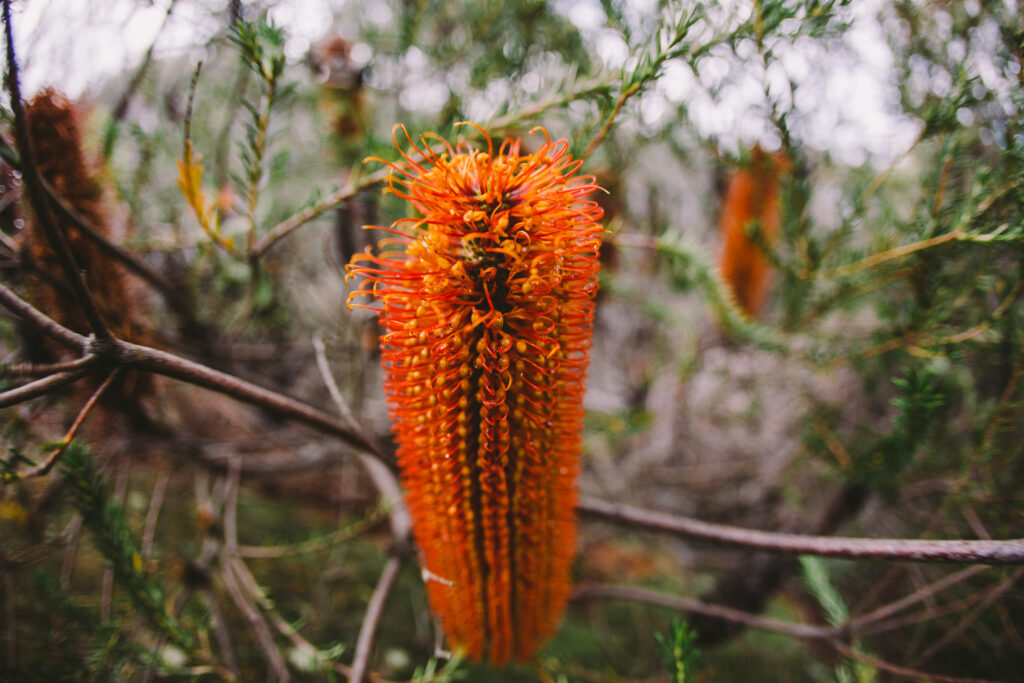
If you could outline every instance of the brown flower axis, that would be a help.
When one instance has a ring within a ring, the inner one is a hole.
[[[377,255],[357,254],[348,269],[364,283],[352,296],[373,295],[385,333],[381,338],[385,384],[403,483],[425,569],[430,600],[452,645],[470,657],[498,664],[529,658],[558,625],[570,591],[569,571],[575,547],[576,478],[581,454],[584,386],[590,345],[601,240],[601,209],[586,197],[599,189],[592,177],[575,175],[583,162],[569,155],[567,141],[548,139],[532,154],[521,154],[520,140],[505,140],[496,152],[488,134],[486,153],[461,142],[455,147],[437,137],[437,154],[421,136],[422,149],[398,126],[414,152],[400,151],[405,162],[391,164],[390,192],[409,201],[422,217],[397,220]]]

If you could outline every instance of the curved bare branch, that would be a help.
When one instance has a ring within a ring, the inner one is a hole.
[[[998,541],[975,540],[874,539],[820,536],[771,532],[718,524],[582,497],[577,506],[578,512],[592,517],[621,524],[693,538],[773,552],[824,556],[905,561],[1000,565],[1024,564],[1024,538]]]

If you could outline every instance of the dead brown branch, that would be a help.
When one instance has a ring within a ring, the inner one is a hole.
[[[397,555],[392,555],[387,561],[369,602],[360,629],[350,676],[350,683],[362,683],[366,672],[375,633],[382,614],[384,605],[401,568],[402,558]]]
[[[1024,563],[1024,539],[994,541],[891,539],[872,539],[805,535],[763,531],[718,524],[582,497],[577,508],[580,513],[610,522],[697,539],[773,552],[851,558],[995,565]]]

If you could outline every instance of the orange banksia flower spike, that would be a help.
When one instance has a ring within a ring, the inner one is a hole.
[[[767,154],[757,145],[751,152],[749,163],[746,167],[735,170],[729,177],[724,196],[720,218],[720,230],[723,243],[719,266],[723,280],[729,285],[739,307],[750,317],[756,317],[762,309],[767,292],[770,273],[770,264],[761,251],[752,241],[746,231],[749,224],[756,221],[767,243],[772,244],[777,239],[781,220],[779,198],[782,179],[790,170],[791,163],[783,153]]]
[[[519,140],[505,140],[497,150],[485,132],[486,151],[423,136],[418,147],[405,132],[410,152],[397,145],[405,161],[392,165],[391,192],[410,201],[420,217],[397,220],[377,254],[357,254],[349,265],[350,275],[362,277],[362,288],[351,296],[372,295],[385,333],[381,338],[385,385],[403,483],[425,569],[430,602],[453,646],[471,657],[499,664],[528,658],[557,628],[570,591],[569,571],[575,548],[576,479],[582,446],[583,392],[590,345],[602,234],[601,209],[587,196],[599,189],[592,177],[575,175],[583,162],[570,156],[567,141],[547,139],[533,154],[523,154]]]

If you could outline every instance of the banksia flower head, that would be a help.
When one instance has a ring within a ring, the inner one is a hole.
[[[487,152],[459,143],[454,149],[442,139],[432,150],[425,137],[407,153],[397,144],[405,161],[392,165],[390,192],[409,200],[421,217],[397,220],[377,255],[357,254],[348,269],[365,283],[353,296],[373,295],[385,333],[381,338],[385,386],[406,496],[423,560],[430,602],[453,646],[470,657],[499,664],[528,658],[557,627],[570,590],[569,571],[575,544],[575,483],[581,451],[584,387],[597,285],[601,209],[586,197],[599,189],[592,177],[575,175],[583,161],[572,159],[566,140],[546,141],[532,154],[521,153],[520,140],[506,140],[497,151],[483,130]]]
[[[720,219],[720,230],[723,243],[720,261],[720,270],[723,280],[728,283],[740,308],[750,317],[756,317],[763,306],[770,276],[770,265],[762,252],[752,241],[746,231],[749,224],[757,220],[766,243],[771,244],[777,239],[780,228],[780,213],[779,196],[782,178],[790,171],[791,163],[782,152],[771,154],[766,153],[756,145],[751,153],[748,167],[735,170],[729,178],[724,197]]]
[[[50,184],[56,194],[106,240],[116,242],[102,169],[86,153],[83,138],[83,110],[56,90],[47,87],[39,93],[26,105],[26,121],[40,175]],[[148,339],[143,313],[138,303],[138,293],[129,283],[125,269],[73,223],[55,212],[56,227],[63,233],[105,322],[117,338],[143,343]],[[32,275],[27,278],[26,288],[33,303],[63,324],[81,333],[89,333],[89,325],[67,286],[52,246],[38,223],[39,218],[29,212],[20,238],[25,252],[37,271],[47,276]],[[136,399],[150,390],[151,385],[147,375],[130,373],[121,378],[117,385],[121,397]],[[65,350],[47,346],[46,351],[58,356]]]

